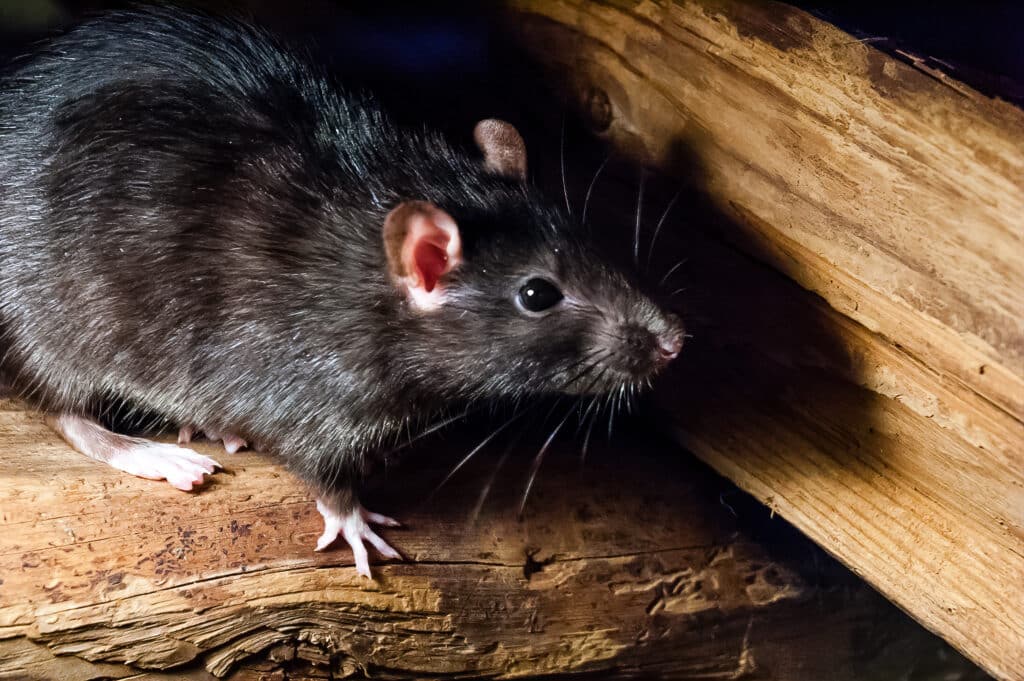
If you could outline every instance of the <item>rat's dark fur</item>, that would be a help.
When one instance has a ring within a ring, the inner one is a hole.
[[[111,13],[71,31],[16,67],[0,87],[0,326],[3,366],[20,390],[51,410],[87,413],[106,400],[124,400],[175,422],[232,431],[282,458],[320,489],[353,484],[371,452],[394,442],[407,428],[456,401],[514,397],[558,390],[597,393],[645,381],[651,373],[642,336],[670,325],[653,304],[599,258],[571,224],[524,183],[488,172],[479,158],[453,146],[434,133],[397,128],[372,99],[341,90],[315,63],[247,25],[176,11]],[[434,312],[415,311],[390,279],[380,230],[391,207],[410,199],[430,201],[454,217],[461,232],[465,262],[447,277],[447,302]],[[559,282],[567,297],[560,311],[536,319],[517,311],[513,298],[526,277],[541,274]]]

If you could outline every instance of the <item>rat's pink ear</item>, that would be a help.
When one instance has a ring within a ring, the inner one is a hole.
[[[486,167],[493,172],[523,181],[526,181],[527,163],[525,142],[514,126],[498,119],[486,119],[477,123],[474,129],[474,139],[483,154]]]
[[[460,264],[462,260],[461,240],[456,222],[446,212],[426,201],[406,201],[395,207],[388,215],[384,223],[383,235],[389,270],[396,283],[404,289],[413,305],[422,310],[436,309],[442,304],[444,289],[441,278]]]

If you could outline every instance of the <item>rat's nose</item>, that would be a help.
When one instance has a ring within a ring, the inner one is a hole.
[[[680,332],[671,336],[664,336],[659,339],[658,348],[659,357],[665,361],[669,361],[677,357],[683,345],[683,334]]]
[[[685,336],[682,324],[676,317],[672,316],[665,319],[659,330],[639,325],[626,325],[619,327],[613,337],[620,343],[621,352],[616,353],[626,370],[645,375],[659,370],[677,357],[683,345]]]
[[[668,320],[670,324],[670,328],[657,336],[657,351],[659,359],[666,363],[676,358],[683,347],[685,336],[684,328],[680,319],[674,315],[670,315]]]

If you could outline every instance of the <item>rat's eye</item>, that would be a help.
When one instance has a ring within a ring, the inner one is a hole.
[[[538,313],[548,310],[560,302],[563,298],[563,294],[554,284],[547,280],[535,277],[528,280],[519,290],[517,294],[517,303],[527,312]]]

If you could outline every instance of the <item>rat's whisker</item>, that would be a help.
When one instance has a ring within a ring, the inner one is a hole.
[[[644,191],[646,180],[646,173],[645,169],[641,169],[636,211],[635,230],[634,235],[633,252],[634,266],[639,268],[639,246],[641,222],[642,206]]]
[[[599,382],[603,377],[607,371],[607,367],[603,371],[581,391],[581,394],[574,406],[575,407],[580,405],[587,395]],[[594,370],[597,366],[596,362],[589,367],[588,372]],[[582,424],[582,418],[581,420],[581,426]]]
[[[593,415],[585,437],[581,451],[580,459],[581,463],[585,459],[587,452],[591,434],[595,423],[601,410],[600,403],[607,398],[597,395],[590,400],[590,404],[584,414],[584,422],[588,413],[593,409]],[[595,385],[601,382],[609,370],[606,366],[595,379],[593,384]]]
[[[667,217],[680,196],[678,191],[668,204],[657,224],[653,235],[651,239],[647,256],[645,267],[645,272],[649,270],[656,241]]]
[[[572,414],[575,405],[571,405],[567,413],[553,430],[536,455],[532,463],[528,481],[523,494],[518,513],[518,517],[522,517],[528,497],[534,483],[545,453],[548,449],[560,430]]]
[[[590,439],[593,431],[593,428],[599,417],[600,409],[594,410],[585,436],[583,442],[579,459],[581,464],[585,461],[589,448]],[[595,398],[592,402],[592,404],[597,404],[598,400]]]
[[[560,390],[565,391],[580,379],[587,375],[597,367],[606,355],[610,354],[610,352],[606,350],[600,350],[590,356],[592,357],[599,352],[601,355],[588,365],[584,367],[584,369],[560,386]],[[578,362],[573,366],[578,366]]]
[[[599,166],[588,186],[585,196],[582,212],[581,221],[581,225],[586,226],[589,203],[594,188],[599,177],[611,158],[610,153]]]
[[[506,461],[522,437],[524,430],[514,435],[503,451],[481,492],[470,516],[470,524],[475,523],[479,516],[483,506],[496,479],[498,474]]]
[[[607,433],[608,441],[610,442],[612,438],[613,427],[614,419],[615,414],[617,410],[613,399],[609,401],[608,420],[608,426]]]
[[[582,364],[594,358],[596,355],[607,352],[605,349],[599,348],[591,351],[582,357],[578,359],[566,367],[560,367],[542,376],[540,380],[546,380],[551,378],[560,373],[568,373]]]
[[[665,285],[669,278],[683,265],[688,262],[689,258],[683,258],[667,271],[665,275],[661,279],[658,284],[659,288]]]
[[[487,405],[479,404],[472,405],[462,412],[452,417],[446,418],[428,427],[416,435],[411,437],[405,442],[393,448],[384,454],[384,456],[389,456],[411,445],[421,439],[444,428],[449,425],[464,418],[472,412],[476,411]]]
[[[532,406],[526,410],[515,414],[496,429],[477,445],[464,457],[457,463],[440,483],[435,488],[428,497],[428,501],[474,456],[509,426],[531,410],[532,412]]]
[[[602,359],[611,352],[608,349],[599,348],[589,352],[582,358],[572,364],[564,370],[566,373],[584,363],[599,357]]]
[[[566,114],[563,110],[560,138],[560,158],[561,178],[563,190],[567,211],[571,217],[572,211],[569,199],[566,176],[565,155],[566,121]]]
[[[583,412],[576,430],[575,435],[578,435],[586,423],[588,418],[598,401],[598,397],[594,396],[588,403],[586,408]],[[595,379],[595,383],[599,382],[603,377],[606,370],[605,370]]]

